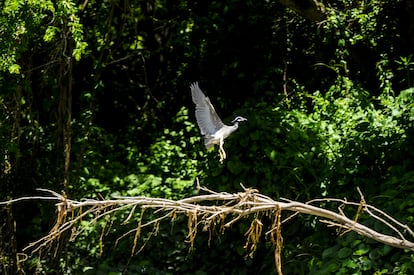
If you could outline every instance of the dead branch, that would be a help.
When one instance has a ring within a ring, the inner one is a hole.
[[[266,232],[275,246],[276,271],[281,275],[280,253],[282,246],[281,226],[287,219],[281,220],[281,211],[289,211],[294,212],[288,219],[299,213],[319,217],[321,222],[340,228],[344,234],[349,231],[353,231],[361,235],[393,247],[414,251],[414,242],[409,240],[414,238],[414,232],[410,228],[384,212],[366,203],[362,193],[358,190],[361,197],[361,202],[350,202],[345,199],[328,198],[324,199],[317,199],[304,203],[283,199],[275,201],[253,189],[246,188],[242,186],[244,190],[238,193],[217,192],[200,187],[206,194],[191,197],[175,201],[161,198],[135,197],[119,197],[108,200],[85,199],[80,201],[68,199],[65,194],[61,195],[53,191],[42,189],[38,189],[49,194],[48,196],[25,197],[0,203],[0,205],[15,203],[24,200],[55,200],[58,213],[56,222],[49,234],[25,247],[24,252],[29,251],[33,254],[51,246],[65,231],[72,230],[71,241],[83,230],[79,221],[87,221],[91,224],[117,211],[128,208],[132,209],[123,224],[127,223],[138,208],[142,209],[141,218],[136,228],[126,234],[135,234],[132,254],[136,253],[137,241],[143,227],[153,226],[154,236],[158,230],[160,222],[164,220],[173,220],[179,215],[184,215],[188,217],[188,232],[187,241],[192,246],[197,234],[198,228],[202,225],[202,230],[211,232],[213,227],[219,226],[221,232],[243,217],[252,216],[253,220],[249,229],[246,233],[246,246],[248,256],[252,256],[256,249],[259,238],[262,233],[262,225],[259,214],[265,214],[273,220],[272,228]],[[385,234],[376,231],[358,222],[358,217],[363,211],[376,220],[393,231],[395,236]],[[146,209],[154,209],[153,213],[164,213],[160,216],[146,223],[142,223],[142,218]],[[341,205],[337,213],[311,204],[333,202]],[[355,214],[354,218],[347,217],[342,210],[346,206],[355,208]]]

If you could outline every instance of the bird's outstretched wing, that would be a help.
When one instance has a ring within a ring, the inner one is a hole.
[[[220,118],[217,114],[215,110],[208,97],[206,97],[199,87],[198,82],[196,82],[191,84],[190,88],[191,88],[192,99],[196,106],[196,119],[202,135],[211,136],[224,126],[224,125]]]

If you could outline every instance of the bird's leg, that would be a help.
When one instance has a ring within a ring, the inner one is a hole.
[[[219,154],[220,158],[219,161],[222,165],[224,158],[224,156],[223,156],[221,148],[219,148]]]
[[[223,160],[226,159],[226,153],[223,147],[224,143],[223,139],[220,139],[219,150],[220,159],[220,163],[223,163]]]
[[[223,160],[226,159],[227,155],[226,157],[226,153],[223,147],[222,148],[221,147],[222,151]]]

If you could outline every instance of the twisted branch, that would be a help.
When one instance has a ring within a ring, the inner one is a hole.
[[[319,217],[321,222],[345,230],[342,234],[351,231],[393,247],[414,251],[414,243],[407,238],[414,239],[414,232],[408,226],[403,224],[384,212],[366,203],[362,193],[358,190],[362,199],[359,203],[350,202],[345,199],[317,199],[304,203],[283,199],[275,201],[253,189],[242,187],[244,192],[234,193],[222,192],[218,193],[203,187],[198,187],[207,194],[190,197],[175,201],[169,199],[141,197],[119,197],[107,200],[86,199],[79,201],[69,199],[65,196],[49,190],[43,189],[38,189],[49,194],[48,196],[25,197],[0,203],[0,205],[10,204],[24,200],[55,200],[58,212],[56,222],[49,234],[25,247],[23,251],[29,251],[33,254],[51,246],[66,231],[72,229],[72,240],[83,230],[79,221],[87,221],[91,224],[115,212],[130,207],[130,213],[122,224],[127,223],[132,217],[138,207],[142,209],[141,218],[136,228],[128,232],[119,238],[135,233],[132,255],[136,253],[137,241],[143,227],[153,226],[154,235],[158,230],[160,222],[164,220],[174,220],[177,215],[184,215],[188,217],[188,229],[187,242],[192,246],[196,236],[198,228],[202,224],[202,230],[211,232],[212,228],[218,225],[221,232],[242,218],[253,215],[254,218],[249,229],[246,233],[246,243],[245,247],[248,251],[248,256],[253,256],[262,233],[262,226],[259,214],[265,214],[273,220],[272,228],[264,234],[270,234],[271,240],[275,247],[276,271],[282,275],[280,256],[282,245],[281,225],[298,213],[311,215]],[[358,222],[358,217],[363,211],[372,218],[380,222],[394,232],[396,236],[389,235],[378,232]],[[312,205],[317,202],[333,202],[342,204],[340,209],[336,212]],[[163,212],[164,214],[146,223],[142,223],[142,219],[145,209],[153,209],[155,213]],[[342,210],[346,206],[356,207],[356,211],[354,219],[347,217]],[[290,211],[294,214],[287,219],[281,220],[281,211]]]

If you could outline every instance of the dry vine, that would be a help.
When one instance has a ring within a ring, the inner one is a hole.
[[[161,198],[135,197],[120,197],[109,200],[101,200],[87,199],[80,201],[71,200],[65,196],[49,190],[39,189],[52,195],[50,196],[26,197],[0,203],[2,205],[13,203],[24,200],[48,200],[57,201],[56,206],[58,211],[56,222],[49,234],[27,246],[22,252],[40,253],[44,249],[49,248],[65,232],[71,231],[71,239],[75,238],[82,230],[79,221],[87,221],[92,224],[98,220],[107,218],[110,214],[125,208],[130,208],[130,213],[124,222],[124,224],[130,220],[138,207],[142,209],[141,217],[136,228],[125,234],[121,238],[129,234],[134,234],[132,255],[139,252],[142,248],[137,250],[137,243],[143,227],[153,226],[153,234],[157,233],[161,220],[173,220],[179,215],[186,215],[188,219],[188,232],[187,241],[192,248],[198,229],[201,225],[203,231],[209,231],[211,240],[212,228],[219,226],[221,232],[242,218],[249,216],[253,217],[250,227],[246,233],[246,248],[249,256],[253,256],[263,230],[263,226],[260,218],[263,214],[273,220],[272,228],[264,234],[270,235],[270,239],[275,246],[275,264],[277,273],[282,275],[281,254],[282,244],[281,224],[299,213],[312,215],[321,218],[320,221],[339,228],[343,234],[352,231],[387,245],[414,251],[414,242],[407,240],[406,235],[414,239],[414,233],[408,226],[403,224],[384,212],[366,203],[362,194],[358,188],[361,199],[359,203],[350,202],[345,199],[317,199],[304,203],[283,199],[275,201],[253,189],[246,188],[242,186],[244,191],[234,194],[223,192],[218,193],[203,187],[198,187],[207,193],[175,201]],[[383,234],[359,223],[358,218],[363,211],[392,230],[396,236]],[[339,203],[338,212],[328,210],[312,205],[320,202],[334,202]],[[154,209],[156,213],[164,214],[144,224],[142,218],[146,209]],[[354,219],[348,218],[342,210],[345,206],[351,206],[357,208]],[[290,211],[294,213],[286,219],[281,221],[282,211]],[[101,241],[105,231],[102,230]]]

